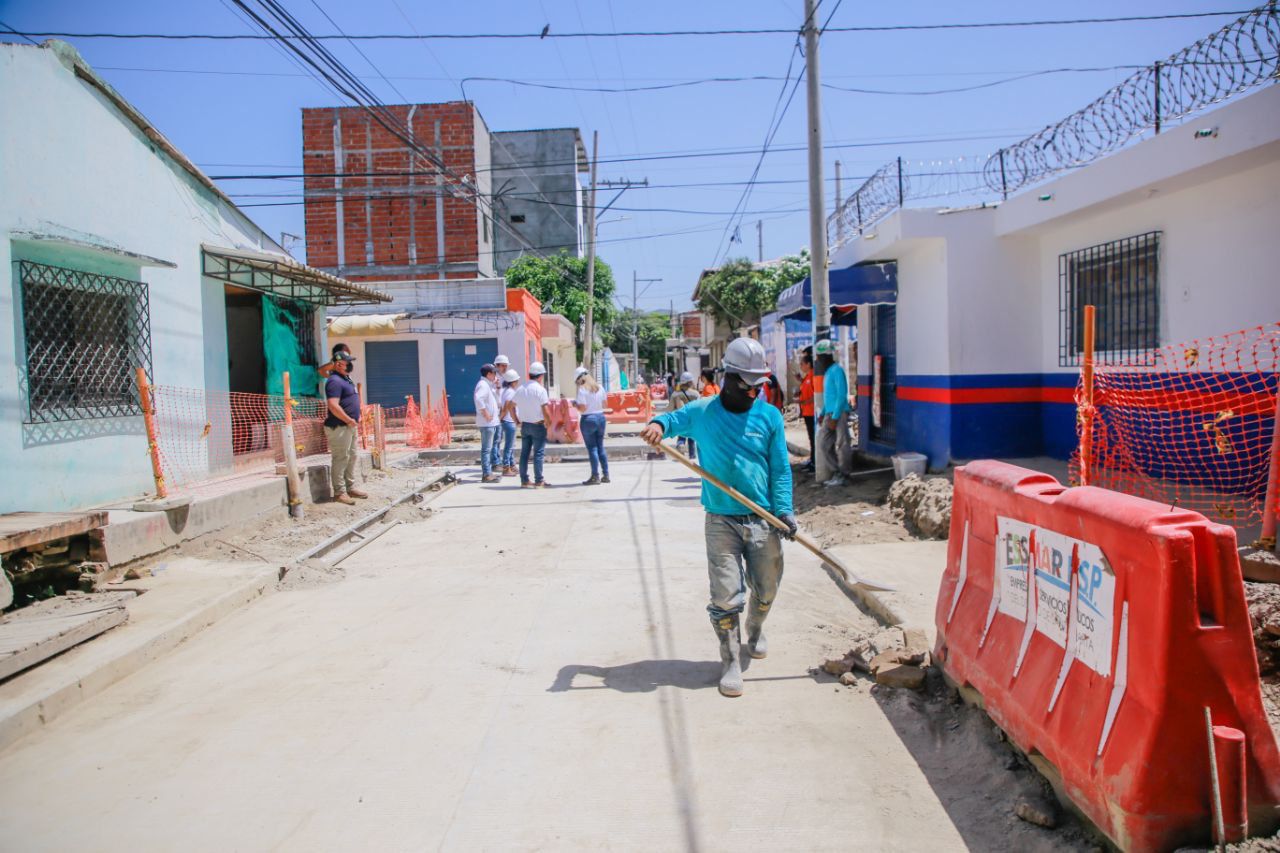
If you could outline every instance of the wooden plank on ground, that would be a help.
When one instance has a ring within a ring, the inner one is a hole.
[[[70,536],[82,534],[107,525],[107,513],[103,511],[91,512],[17,512],[0,515],[0,553],[6,553],[24,547]]]
[[[127,621],[129,613],[124,603],[134,597],[133,592],[113,592],[100,594],[72,596],[49,599],[8,614],[0,622],[0,679],[4,679]]]

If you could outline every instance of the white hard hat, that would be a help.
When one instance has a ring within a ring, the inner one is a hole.
[[[759,385],[766,381],[768,369],[766,365],[764,348],[757,340],[750,338],[737,338],[729,343],[722,361],[724,370],[728,373],[736,373],[749,385]]]
[[[678,382],[680,384],[692,383],[694,379],[691,373],[687,372],[682,372],[679,377]]]
[[[816,342],[814,352],[819,355],[826,354],[834,354],[835,350],[835,346],[834,342],[828,339],[823,339]]]
[[[528,371],[530,376],[538,376],[546,374],[546,370],[543,364],[540,362],[535,361],[530,366]]]
[[[500,354],[495,358],[494,363],[496,365],[509,365],[510,363],[508,357]]]
[[[508,369],[503,375],[503,382],[510,382],[519,381],[520,377],[518,373],[514,370]]]
[[[575,369],[574,377],[575,381],[581,377],[589,374],[588,369],[582,366],[580,366]]]

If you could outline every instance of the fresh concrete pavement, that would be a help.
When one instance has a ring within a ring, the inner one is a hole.
[[[669,462],[618,462],[610,486],[579,487],[585,464],[548,465],[549,491],[466,483],[439,496],[430,519],[400,525],[346,561],[346,578],[260,598],[0,753],[0,846],[26,850],[253,850],[596,849],[953,850],[972,842],[971,827],[956,828],[934,788],[866,686],[850,690],[808,671],[875,623],[843,594],[805,551],[788,545],[786,577],[770,626],[770,658],[750,662],[744,698],[726,699],[716,692],[716,644],[704,611],[707,587],[698,482]]]

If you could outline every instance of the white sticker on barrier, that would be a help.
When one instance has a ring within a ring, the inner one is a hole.
[[[1020,621],[1026,619],[1027,607],[1027,574],[1030,544],[1029,539],[1032,525],[1009,518],[998,517],[998,539],[995,550],[995,568],[997,584],[999,591],[999,611]]]
[[[1075,627],[1075,654],[1078,660],[1101,675],[1111,675],[1112,643],[1115,607],[1116,575],[1098,546],[1080,541],[1077,557],[1077,594],[1074,611]]]
[[[1036,581],[1037,606],[1036,613],[1036,630],[1062,648],[1066,648],[1070,594],[1072,555],[1076,541],[1066,536],[1036,526],[1034,533],[1034,549],[1030,559]]]
[[[995,568],[999,593],[999,611],[1020,621],[1027,619],[1028,569],[1035,580],[1034,629],[1066,650],[1069,635],[1072,643],[1071,656],[1102,676],[1110,676],[1116,581],[1115,574],[1099,546],[1019,520],[998,517],[998,540],[995,551]],[[1073,564],[1076,575],[1075,602],[1072,602],[1072,574]],[[1069,619],[1074,623],[1074,633],[1069,632]]]

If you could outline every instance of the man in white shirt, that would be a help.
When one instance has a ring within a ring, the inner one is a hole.
[[[485,363],[481,368],[481,378],[474,388],[474,401],[477,426],[481,436],[481,459],[482,475],[481,482],[499,482],[501,477],[493,472],[493,462],[496,439],[500,425],[500,411],[494,385],[495,365]]]
[[[516,390],[514,399],[516,416],[520,423],[521,435],[521,448],[519,470],[522,488],[544,488],[548,486],[543,477],[543,467],[547,434],[547,421],[549,417],[549,396],[544,384],[546,371],[541,362],[533,362],[529,369],[529,381]],[[534,460],[534,482],[529,482],[528,465],[531,453]]]

